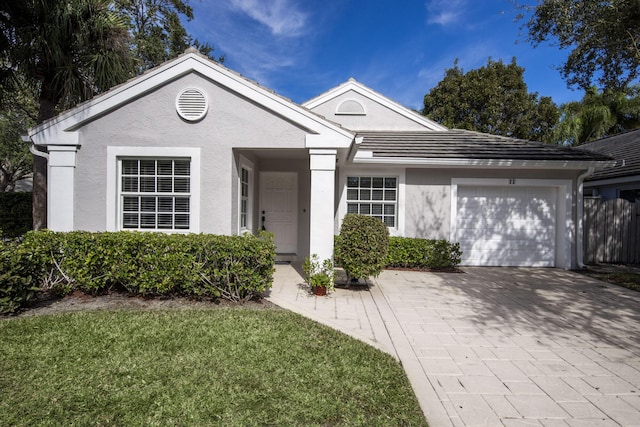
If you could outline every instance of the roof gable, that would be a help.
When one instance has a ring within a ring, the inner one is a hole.
[[[124,83],[49,120],[29,130],[29,136],[36,145],[51,145],[77,143],[77,135],[71,135],[86,123],[106,114],[135,99],[139,98],[169,82],[191,73],[197,73],[238,94],[307,130],[312,134],[331,134],[335,140],[347,145],[352,141],[353,133],[304,108],[260,85],[199,54],[195,49],[189,49],[184,54]]]
[[[302,104],[305,107],[335,121],[352,130],[374,130],[374,126],[385,126],[389,130],[401,130],[446,131],[447,128],[405,107],[365,86],[351,77],[348,81]],[[368,109],[374,109],[384,110],[384,117],[378,116],[369,120],[362,117],[369,113]],[[385,124],[385,119],[389,119],[389,123]]]

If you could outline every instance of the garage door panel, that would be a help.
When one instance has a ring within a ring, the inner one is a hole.
[[[462,260],[465,265],[543,266],[553,266],[555,262],[555,189],[551,187],[494,187],[458,186],[458,195],[456,221],[458,241],[463,252]]]
[[[547,257],[540,253],[537,254],[530,251],[512,251],[508,253],[504,251],[484,251],[480,252],[471,252],[465,258],[464,265],[473,266],[500,266],[523,267],[549,267],[549,261]],[[512,261],[505,265],[505,259]]]

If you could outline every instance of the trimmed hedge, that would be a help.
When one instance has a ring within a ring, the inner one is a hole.
[[[384,267],[389,268],[401,268],[427,270],[453,270],[461,263],[461,253],[459,243],[451,243],[446,240],[411,238],[390,236],[389,240],[388,255]],[[341,236],[337,235],[334,240],[335,246],[335,250],[334,257],[336,265],[342,266],[341,246]]]
[[[32,192],[2,192],[0,195],[0,223],[1,237],[5,239],[8,238],[13,238],[21,236],[32,229]]]
[[[264,233],[259,236],[246,236],[190,235],[130,232],[109,232],[101,233],[79,232],[60,233],[43,231],[27,233],[20,244],[14,244],[11,269],[17,275],[28,280],[28,286],[63,294],[78,290],[94,294],[104,293],[114,288],[124,288],[131,294],[152,295],[179,295],[220,298],[236,301],[245,301],[261,295],[271,286],[275,260],[275,247],[271,234]],[[2,311],[16,311],[3,303]],[[0,284],[0,289],[5,287],[4,279]]]
[[[387,267],[393,267],[438,270],[450,270],[455,268],[461,263],[461,253],[459,243],[451,243],[446,240],[437,240],[401,237],[390,237]]]
[[[379,219],[369,216],[357,214],[346,214],[341,225],[339,238],[336,247],[340,262],[348,277],[354,279],[366,278],[370,276],[377,276],[386,265],[389,242],[389,234],[387,226]]]
[[[18,249],[18,244],[14,242],[4,242],[0,239],[0,314],[11,313],[15,312],[35,298],[38,288],[32,284],[32,277],[26,263],[22,258]]]

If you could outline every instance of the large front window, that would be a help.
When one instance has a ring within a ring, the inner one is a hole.
[[[125,158],[121,160],[120,175],[120,211],[122,228],[127,229],[156,230],[188,230],[190,226],[190,215],[191,195],[190,191],[191,167],[189,159],[165,159]]]
[[[388,227],[392,228],[396,227],[397,207],[398,181],[397,177],[355,176],[349,176],[347,179],[347,213],[356,213],[375,217],[384,222]]]

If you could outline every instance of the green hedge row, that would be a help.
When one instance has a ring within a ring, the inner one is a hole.
[[[439,240],[399,237],[390,237],[387,267],[414,268],[419,269],[448,270],[456,268],[461,263],[461,253],[459,243],[451,243],[446,240]]]
[[[123,288],[132,294],[151,295],[178,295],[221,298],[236,301],[244,301],[258,296],[271,287],[275,261],[275,246],[271,235],[266,233],[256,236],[189,235],[129,232],[99,233],[80,232],[58,233],[45,231],[27,233],[21,243],[5,243],[0,258],[4,273],[0,278],[0,311],[14,311],[28,300],[24,289],[51,290],[60,294],[66,294],[76,289],[93,294],[103,293],[115,288]]]
[[[388,254],[384,266],[389,267],[428,270],[453,270],[461,263],[461,253],[459,243],[451,243],[446,240],[427,239],[400,237],[390,236],[389,239]],[[342,266],[342,256],[340,252],[342,245],[340,236],[335,236],[335,264]]]
[[[0,229],[2,238],[13,238],[18,237],[24,234],[28,231],[32,229],[32,192],[2,192],[0,195]]]

